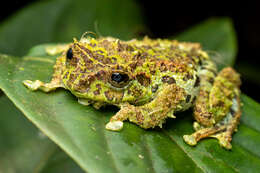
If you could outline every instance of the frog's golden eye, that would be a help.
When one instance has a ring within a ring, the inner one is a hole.
[[[128,74],[121,72],[113,72],[111,75],[111,76],[109,81],[111,85],[118,88],[122,88],[126,86],[129,82],[129,78],[130,79],[128,75]]]
[[[72,59],[73,55],[72,48],[69,48],[66,54],[66,58],[68,59]]]

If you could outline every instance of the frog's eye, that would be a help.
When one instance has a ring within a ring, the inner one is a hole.
[[[111,77],[109,82],[110,82],[112,86],[119,88],[123,88],[125,86],[129,83],[129,76],[125,73],[119,72],[115,72],[111,74]]]
[[[69,48],[66,54],[66,58],[68,59],[72,59],[73,55],[72,48]]]
[[[111,78],[112,80],[118,83],[126,81],[128,81],[129,78],[127,74],[116,73],[112,73]]]

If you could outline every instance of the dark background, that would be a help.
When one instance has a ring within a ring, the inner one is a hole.
[[[191,26],[211,17],[221,17],[225,16],[230,17],[233,21],[238,40],[238,54],[235,66],[236,70],[242,75],[242,92],[260,102],[260,92],[258,91],[260,87],[260,57],[259,53],[260,41],[260,1],[237,1],[233,3],[226,1],[210,1],[206,2],[190,1],[179,1],[159,0],[155,1],[147,0],[135,0],[142,7],[142,11],[148,30],[145,34],[155,38],[158,37],[165,38],[180,33]],[[16,0],[14,1],[5,1],[5,5],[1,4],[0,17],[0,22],[4,20],[9,16],[13,14],[18,10],[37,0]]]

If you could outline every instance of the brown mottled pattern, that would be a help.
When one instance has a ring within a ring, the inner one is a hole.
[[[71,66],[76,67],[77,66],[80,59],[79,57],[73,56],[71,60],[67,60],[68,62]]]
[[[95,95],[99,95],[100,94],[100,90],[96,90],[92,93]]]
[[[103,51],[99,50],[93,51],[89,49],[82,45],[78,44],[78,45],[80,49],[81,53],[80,53],[85,62],[85,64],[87,67],[87,68],[91,69],[95,66],[93,66],[93,62],[90,58],[94,59],[103,64],[111,64],[112,62],[110,58],[106,58],[103,54]]]
[[[139,125],[144,128],[149,128],[157,126],[163,123],[168,115],[169,112],[178,105],[179,102],[183,100],[185,91],[181,88],[175,85],[169,85],[164,89],[166,89],[164,93],[162,93],[147,105],[137,107],[130,105],[128,105],[119,111],[112,119],[120,120],[121,116],[123,118],[127,117],[130,121],[135,123]],[[154,110],[164,110],[162,111],[152,111]]]
[[[91,50],[82,45],[78,44],[78,47],[83,51],[82,56],[88,69],[98,68],[96,66],[97,64],[93,65],[93,63],[86,55],[86,53],[90,57],[105,65],[112,64],[118,61],[115,55],[116,55],[125,60],[127,64],[129,61],[129,67],[134,74],[136,68],[143,65],[147,60],[155,62],[154,66],[149,67],[150,74],[154,75],[156,71],[155,68],[158,68],[162,72],[170,71],[175,72],[185,72],[187,69],[187,63],[194,64],[192,57],[199,56],[196,50],[192,51],[192,53],[188,51],[177,49],[177,42],[173,40],[172,44],[166,43],[172,48],[168,50],[161,47],[159,43],[154,40],[148,40],[146,44],[142,44],[138,45],[126,42],[113,39],[105,39],[101,38],[100,40],[97,40],[97,45],[93,47],[92,45],[93,50]],[[120,66],[112,66],[111,68],[115,70],[121,70],[124,68]],[[98,49],[99,48],[104,48],[107,52],[107,56],[103,56],[105,52]],[[193,78],[188,72],[185,80]],[[149,50],[153,51],[152,56],[146,52]],[[137,54],[132,55],[131,51],[136,50]]]
[[[112,101],[114,98],[114,100],[116,103],[120,103],[124,96],[124,93],[116,91],[110,90],[112,91],[105,91],[104,93],[106,98],[110,101]]]
[[[141,89],[136,87],[132,87],[129,91],[129,93],[135,97],[136,98],[140,98],[138,97],[142,96],[142,90]]]
[[[187,71],[186,75],[185,75],[183,80],[185,81],[193,79],[193,77],[192,73],[188,72]]]
[[[87,53],[88,56],[92,58],[94,58],[94,56],[93,52],[84,46],[79,44],[77,46],[82,50],[80,51],[85,51],[83,52]]]
[[[161,72],[164,72],[168,70],[168,68],[165,63],[166,62],[161,62],[159,68]]]
[[[81,50],[80,51],[80,55],[83,59],[85,63],[85,67],[89,70],[93,69],[94,67],[93,61],[88,57],[89,56],[85,54],[87,53]]]
[[[112,101],[113,100],[113,96],[111,92],[109,91],[105,91],[104,93],[106,97],[109,101]]]
[[[105,70],[102,70],[98,71],[95,75],[98,80],[107,81],[105,80],[109,77],[107,77],[107,72]]]
[[[162,78],[162,82],[165,83],[171,84],[176,83],[175,79],[173,77],[167,76],[163,76]]]
[[[178,48],[178,41],[160,40],[153,40],[146,38],[142,41],[135,40],[129,41],[123,41],[112,38],[101,38],[99,39],[93,40],[89,43],[85,42],[76,42],[72,45],[73,57],[71,61],[67,63],[67,68],[73,67],[69,79],[64,81],[67,81],[69,89],[72,85],[74,89],[82,93],[86,92],[90,92],[96,95],[103,91],[95,85],[93,87],[92,84],[99,81],[106,85],[111,79],[111,74],[114,72],[121,72],[128,75],[131,80],[136,80],[143,88],[138,87],[140,86],[132,86],[125,92],[112,93],[108,92],[104,93],[105,97],[112,102],[119,102],[122,97],[119,93],[129,93],[126,95],[136,99],[131,101],[132,103],[137,102],[139,98],[145,96],[147,92],[154,93],[158,90],[158,86],[150,87],[149,86],[154,84],[153,81],[158,72],[165,73],[165,76],[160,80],[164,83],[171,84],[176,83],[175,79],[171,77],[171,73],[180,73],[184,76],[183,80],[185,81],[193,78],[194,71],[196,70],[198,63],[196,58],[200,55],[196,49],[190,51]],[[83,77],[78,82],[74,82],[76,78],[75,74],[81,74],[86,77]],[[199,85],[199,78],[195,85]],[[68,74],[63,76],[66,79]],[[118,85],[111,85],[117,88]],[[150,88],[148,92],[146,88]],[[188,67],[188,64],[193,64]]]
[[[139,110],[137,110],[136,113],[136,118],[137,122],[139,125],[143,125],[144,117],[141,111]]]
[[[80,73],[71,73],[69,77],[69,80],[72,84],[74,82],[79,74]]]
[[[233,95],[234,90],[239,87],[240,83],[239,75],[232,69],[230,68],[224,68],[218,75],[215,79],[214,84],[211,80],[213,79],[203,75],[201,79],[203,83],[213,84],[214,90],[211,90],[211,88],[207,88],[206,85],[201,87],[201,89],[196,101],[195,106],[194,112],[195,118],[197,121],[206,126],[210,126],[214,123],[213,119],[217,121],[218,121],[226,115],[229,110],[229,109],[232,104],[232,100],[234,97],[234,93]],[[217,113],[213,114],[212,111],[217,108],[216,107],[219,109]],[[215,96],[210,99],[210,98],[210,94]],[[222,82],[225,81],[224,83]]]
[[[148,76],[150,75],[147,75],[143,72],[136,75],[136,77],[137,81],[142,85],[146,87],[150,85],[151,81],[150,77]]]
[[[75,85],[75,90],[77,90],[82,93],[87,92],[88,92],[88,91],[90,88],[90,82],[87,80],[85,79],[87,78],[81,77],[78,83],[79,84],[75,84],[76,86]]]
[[[124,96],[124,92],[120,92],[116,91],[114,92],[114,96],[115,98],[117,103],[120,103],[122,100]]]
[[[134,48],[128,44],[124,43],[123,43],[120,41],[118,41],[117,46],[118,46],[117,49],[119,52],[124,51],[131,51],[129,52],[134,51]]]
[[[100,91],[101,89],[101,84],[96,84],[96,89],[97,87]]]
[[[130,67],[132,72],[136,69],[137,65],[137,62],[131,62],[133,63],[129,64],[129,68]]]
[[[64,73],[63,78],[67,79],[69,74],[68,70],[66,73],[65,71],[65,75]]]

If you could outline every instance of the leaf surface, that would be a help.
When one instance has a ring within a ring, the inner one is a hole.
[[[73,37],[79,39],[84,32],[90,31],[94,32],[99,36],[114,36],[123,39],[131,39],[134,35],[143,30],[143,22],[140,10],[135,1],[129,0],[124,0],[124,4],[119,0],[109,0],[111,1],[103,0],[59,0],[44,0],[35,2],[31,5],[24,8],[14,15],[10,17],[0,25],[0,52],[17,56],[24,56],[30,48],[38,44],[54,42],[71,42]]]
[[[221,69],[226,66],[233,66],[235,61],[235,57],[237,53],[237,46],[236,42],[237,42],[234,29],[232,26],[232,22],[229,18],[225,18],[219,19],[213,18],[208,20],[201,24],[197,25],[178,35],[175,38],[182,41],[195,42],[199,42],[202,46],[204,50],[206,50],[211,57],[216,63],[218,67],[218,69]]]
[[[68,156],[56,145],[23,116],[23,115],[12,103],[6,96],[2,95],[0,98],[0,108],[1,112],[0,121],[0,172],[7,173],[19,172],[19,173],[42,172],[40,173],[61,172],[67,173],[71,172],[76,173],[81,173],[83,172],[75,162]]]

